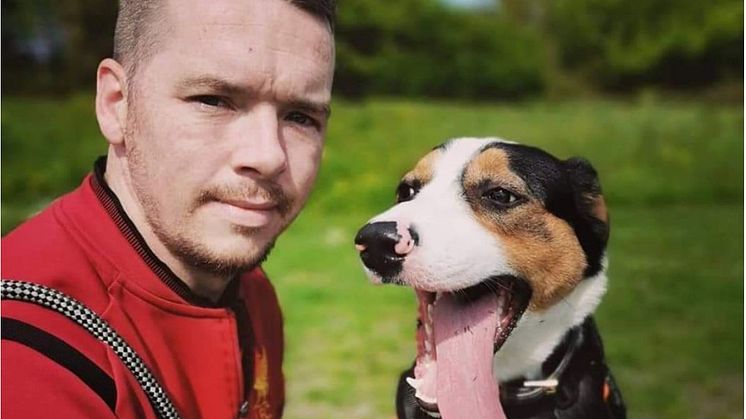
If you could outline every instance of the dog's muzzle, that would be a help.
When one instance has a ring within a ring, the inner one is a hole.
[[[388,282],[401,271],[403,262],[406,256],[413,251],[419,240],[418,235],[411,225],[393,221],[369,223],[362,227],[355,238],[355,245],[365,266],[382,278],[383,282]]]

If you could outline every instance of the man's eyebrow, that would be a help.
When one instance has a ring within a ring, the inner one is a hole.
[[[177,89],[180,91],[193,89],[206,88],[213,92],[229,96],[236,95],[244,95],[248,92],[254,91],[251,87],[208,76],[199,76],[182,79],[177,85]],[[328,118],[331,114],[331,108],[329,104],[325,102],[317,102],[308,100],[301,98],[295,98],[287,100],[281,102],[285,107],[297,109],[322,115],[323,117]]]
[[[329,118],[331,114],[331,106],[327,103],[316,102],[302,99],[293,99],[283,103],[286,107],[299,110],[322,115],[325,118]]]
[[[212,91],[225,94],[239,94],[244,93],[248,90],[250,90],[248,86],[245,86],[209,76],[199,76],[195,77],[189,77],[182,80],[177,84],[177,90],[185,90],[199,88],[208,88]]]

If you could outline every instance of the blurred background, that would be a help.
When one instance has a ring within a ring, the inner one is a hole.
[[[338,2],[337,55],[334,108],[320,176],[314,193],[301,217],[280,239],[266,266],[283,304],[286,322],[288,395],[287,418],[392,418],[394,394],[399,372],[409,366],[415,355],[415,299],[409,288],[375,287],[366,282],[352,244],[355,231],[370,217],[391,205],[398,180],[424,153],[447,138],[459,136],[498,136],[536,145],[564,158],[579,154],[591,160],[600,174],[612,220],[609,292],[597,313],[609,362],[623,390],[631,418],[743,418],[743,45],[743,1],[737,0],[348,0]],[[117,3],[97,0],[6,0],[2,1],[2,234],[77,185],[106,147],[95,122],[93,99],[97,62],[110,54]]]

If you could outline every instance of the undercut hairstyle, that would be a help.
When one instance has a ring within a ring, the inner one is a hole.
[[[163,0],[120,0],[114,36],[113,58],[123,66],[132,77],[136,71],[137,63],[145,62],[152,56],[158,36],[158,29],[163,18],[163,9],[165,5]]]
[[[113,58],[119,62],[125,68],[132,78],[136,72],[138,63],[146,62],[156,50],[159,37],[159,31],[163,27],[165,0],[120,0],[114,36]],[[334,32],[336,13],[336,0],[284,0],[328,24],[330,31]]]

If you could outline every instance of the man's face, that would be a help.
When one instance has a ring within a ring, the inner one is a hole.
[[[325,23],[283,0],[251,1],[213,1],[170,2],[158,35],[154,56],[139,67],[131,84],[125,149],[131,185],[154,233],[171,253],[188,265],[210,272],[229,273],[249,268],[261,261],[284,228],[294,219],[307,199],[318,169],[328,114],[334,64],[333,37]]]

